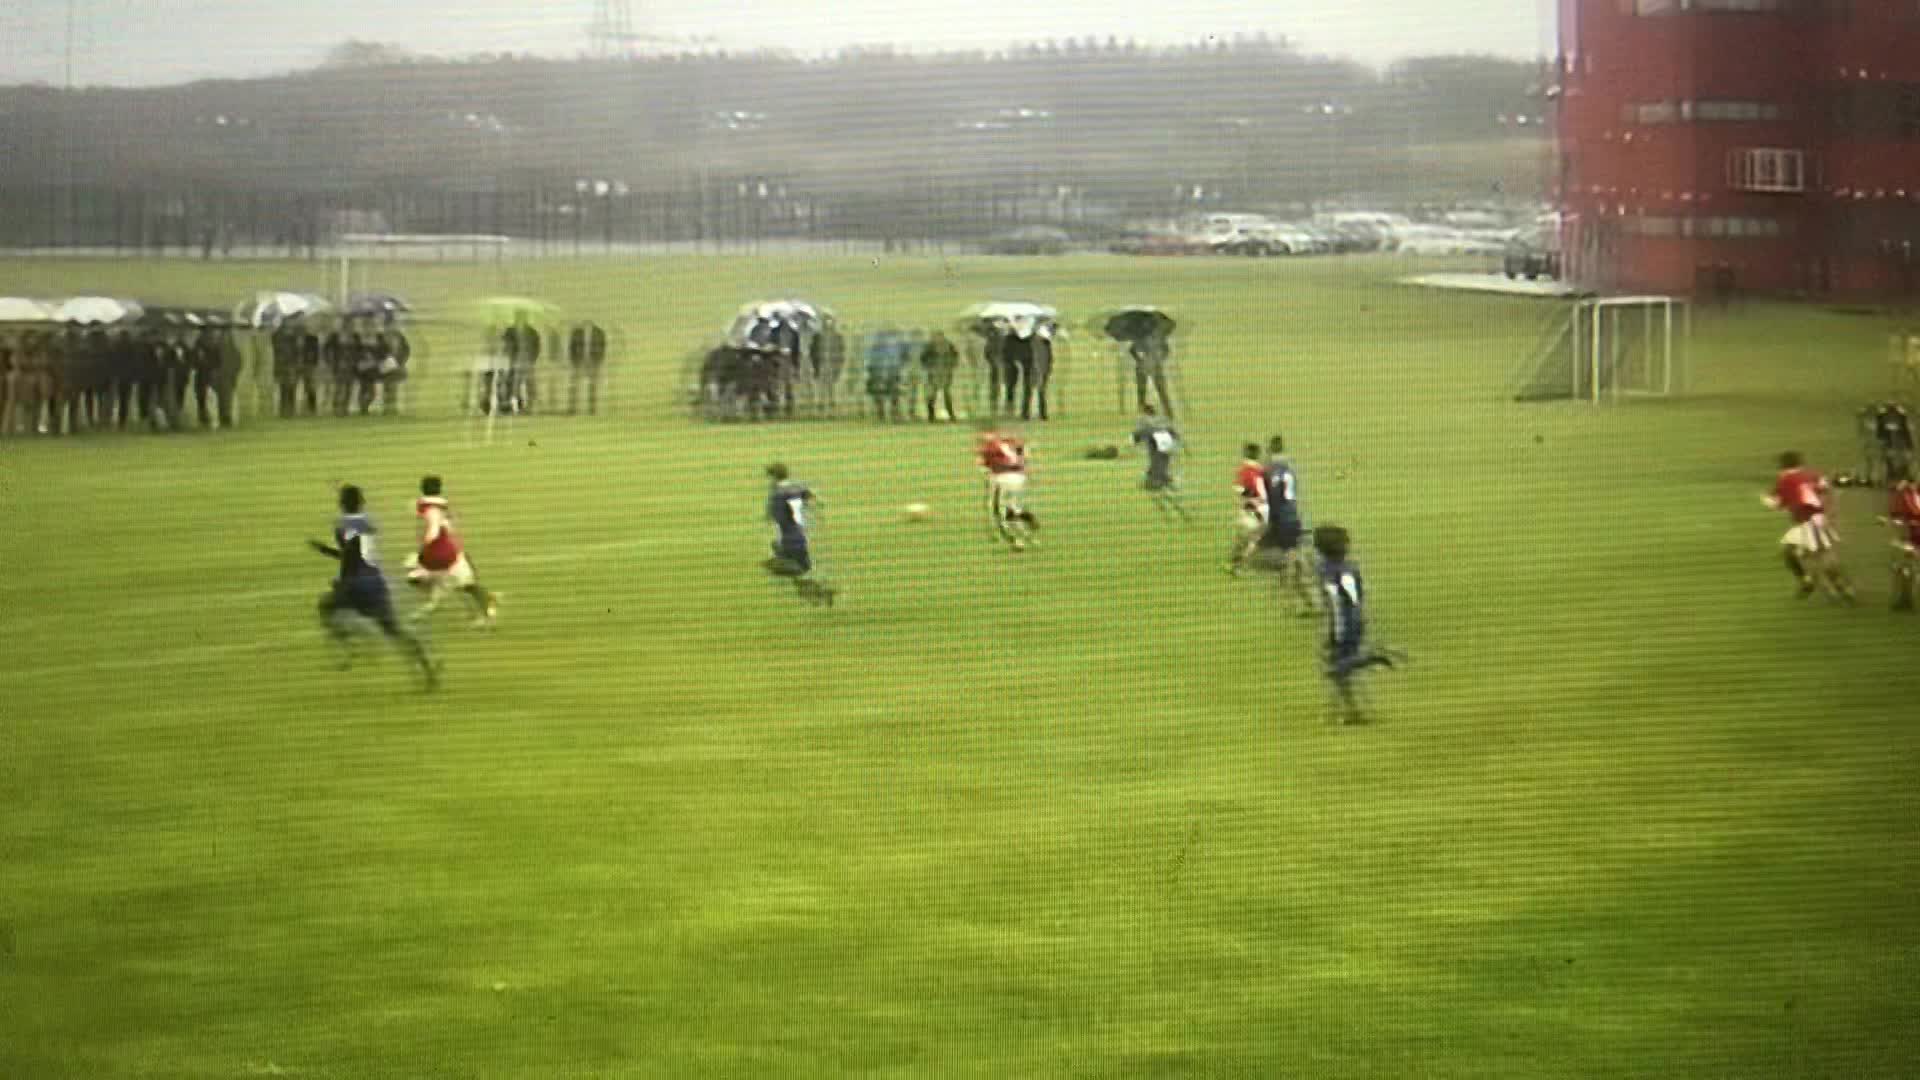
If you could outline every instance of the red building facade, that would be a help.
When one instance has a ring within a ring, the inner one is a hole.
[[[1598,288],[1687,294],[1725,290],[1884,297],[1920,293],[1920,0],[1560,0],[1559,197],[1568,277]]]

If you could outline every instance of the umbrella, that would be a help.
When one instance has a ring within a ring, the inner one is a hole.
[[[1025,302],[992,302],[968,308],[967,321],[976,332],[984,333],[986,327],[995,324],[1004,324],[1021,338],[1031,337],[1037,332],[1044,337],[1052,337],[1058,328],[1056,308]]]
[[[142,312],[141,306],[135,302],[99,296],[86,296],[67,299],[54,309],[53,316],[55,320],[70,323],[115,323],[136,317]]]
[[[743,307],[737,317],[736,322],[747,319],[759,321],[790,321],[804,328],[812,328],[832,319],[832,314],[829,310],[804,300],[792,299],[779,299],[751,303]]]
[[[347,315],[358,317],[383,317],[411,313],[412,308],[405,300],[391,293],[372,292],[357,294],[352,297],[347,309]]]
[[[727,340],[736,345],[761,343],[770,339],[774,327],[781,322],[791,323],[798,329],[809,332],[817,332],[834,319],[831,310],[795,298],[754,302],[743,306],[737,314],[727,333]]]
[[[1016,319],[1053,320],[1057,318],[1057,311],[1052,307],[1033,303],[1017,302],[992,302],[969,308],[969,316],[980,319],[1012,321]]]
[[[210,309],[179,307],[151,307],[145,309],[140,316],[140,322],[148,326],[182,329],[194,329],[210,327],[222,327],[232,325],[232,319],[225,313]]]
[[[1104,321],[1104,332],[1113,340],[1123,342],[1136,342],[1170,335],[1177,325],[1174,319],[1164,312],[1150,306],[1136,306],[1117,310]]]
[[[286,320],[324,312],[331,309],[331,305],[323,298],[313,294],[284,291],[262,291],[239,306],[234,313],[235,321],[256,328],[270,327]]]
[[[0,322],[12,322],[19,323],[52,321],[54,317],[53,309],[49,305],[30,299],[15,297],[0,297]]]
[[[556,318],[560,315],[559,307],[548,302],[525,297],[503,295],[485,298],[474,303],[473,308],[482,321],[489,325],[507,325],[516,323],[521,315],[525,315],[530,322]]]

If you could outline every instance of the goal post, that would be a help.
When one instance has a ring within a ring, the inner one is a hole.
[[[1920,331],[1909,330],[1895,334],[1889,338],[1889,379],[1895,397],[1909,401],[1920,400]]]
[[[1691,333],[1691,312],[1685,301],[1672,296],[1587,297],[1574,302],[1536,346],[1514,398],[1519,401],[1581,400],[1596,404],[1612,403],[1629,396],[1668,396],[1686,390],[1688,349]]]
[[[329,299],[344,307],[355,294],[394,289],[383,270],[398,263],[452,263],[489,264],[502,271],[511,241],[507,236],[480,234],[346,234],[336,238],[325,266],[324,290]]]

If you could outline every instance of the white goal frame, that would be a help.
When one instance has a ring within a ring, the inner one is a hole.
[[[1910,401],[1920,398],[1920,331],[1907,331],[1891,336],[1889,343],[1889,375],[1895,396]]]
[[[369,276],[371,264],[402,262],[491,262],[498,266],[506,259],[511,241],[507,236],[480,234],[345,234],[336,240],[324,269],[323,292],[344,309],[352,294],[372,291]]]
[[[1691,332],[1691,310],[1684,300],[1664,294],[1589,298],[1575,302],[1571,340],[1571,377],[1576,397],[1598,404],[1617,401],[1623,396],[1666,396],[1684,388],[1686,359]],[[1639,319],[1639,341],[1645,346],[1637,378],[1629,379],[1615,350],[1628,328],[1627,320]]]

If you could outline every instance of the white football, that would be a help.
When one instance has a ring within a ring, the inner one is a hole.
[[[932,509],[928,504],[916,502],[907,505],[904,509],[904,515],[908,521],[924,521],[931,517]]]

